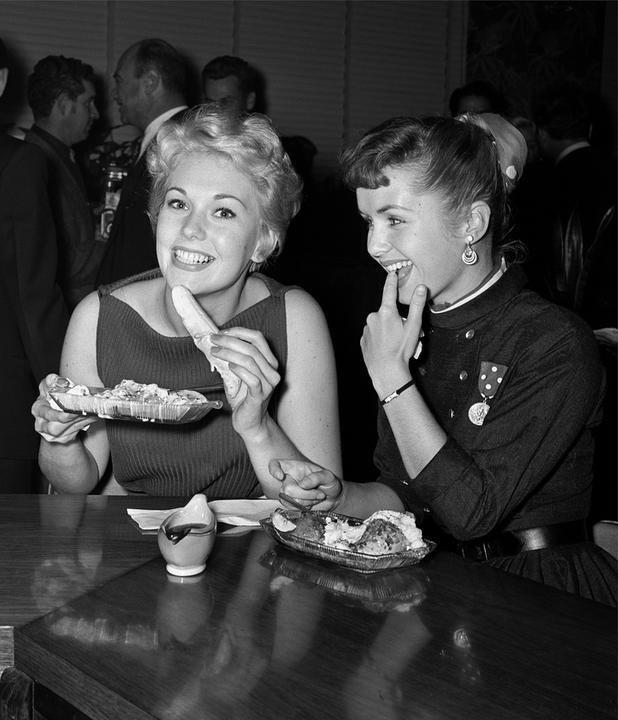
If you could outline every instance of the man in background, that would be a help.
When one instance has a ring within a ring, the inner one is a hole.
[[[484,80],[475,80],[455,89],[451,94],[449,100],[449,109],[451,116],[455,117],[458,115],[468,112],[480,114],[487,112],[499,114],[505,114],[507,110],[507,102],[500,92],[490,83]]]
[[[49,177],[49,195],[54,216],[59,253],[59,269],[58,278],[70,310],[87,294],[94,289],[96,275],[102,255],[103,245],[95,240],[94,220],[89,203],[83,177],[76,163],[72,147],[87,139],[93,124],[99,117],[95,102],[96,98],[93,68],[77,59],[60,56],[48,56],[38,62],[28,79],[27,96],[35,121],[25,137],[26,142],[36,145],[42,149],[48,161]]]
[[[615,249],[615,238],[609,238],[603,226],[609,220],[608,211],[616,205],[616,168],[613,162],[589,141],[592,121],[591,104],[580,86],[569,83],[544,91],[535,102],[534,113],[540,151],[551,167],[543,203],[547,213],[540,223],[547,231],[545,261],[550,292],[553,300],[582,314],[584,296],[587,291],[589,273],[595,269],[590,265],[601,260],[601,252],[604,239]],[[608,305],[606,310],[615,315],[615,280],[604,288],[594,288],[598,292],[602,290]],[[602,317],[585,317],[594,328]],[[604,311],[600,305],[594,310],[598,316]]]
[[[146,149],[162,124],[186,108],[187,69],[184,59],[170,44],[160,39],[147,39],[130,46],[121,56],[114,74],[115,86],[114,96],[123,123],[133,125],[143,133],[138,157],[125,179],[96,283],[105,284],[157,267],[157,260],[154,234],[147,213],[148,198],[150,183],[146,162]]]
[[[2,351],[0,355],[0,372],[4,412],[0,417],[0,492],[31,492],[41,488],[37,460],[39,441],[30,409],[38,394],[38,382],[49,373],[58,371],[61,349],[68,320],[68,315],[60,288],[56,283],[57,249],[53,218],[47,193],[48,179],[46,158],[41,150],[27,143],[0,133],[0,332],[2,336]],[[0,97],[5,89],[8,77],[8,61],[5,47],[0,39]]]
[[[205,102],[217,102],[240,113],[257,111],[259,84],[259,76],[256,70],[241,58],[227,55],[213,58],[204,66],[201,76],[203,94]]]
[[[545,251],[541,258],[546,279],[547,294],[555,301],[578,313],[593,329],[606,372],[607,387],[605,395],[603,421],[596,430],[595,473],[590,520],[617,519],[617,463],[616,448],[617,426],[617,362],[618,340],[616,210],[616,162],[592,143],[593,104],[579,85],[568,83],[547,90],[540,95],[534,106],[534,118],[537,125],[539,148],[551,167],[544,200],[545,215],[537,224],[547,232]]]

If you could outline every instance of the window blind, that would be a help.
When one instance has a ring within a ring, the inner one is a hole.
[[[0,102],[0,119],[28,126],[32,120],[25,101],[25,80],[37,60],[48,54],[68,54],[91,64],[101,78],[103,91],[98,103],[112,125],[119,121],[112,97],[112,75],[121,54],[130,44],[147,37],[162,37],[186,56],[193,70],[193,101],[199,100],[198,77],[205,62],[220,54],[237,54],[255,65],[267,79],[268,111],[281,135],[305,135],[318,149],[315,164],[318,176],[334,170],[341,145],[355,138],[360,132],[395,114],[444,112],[448,94],[463,76],[466,3],[455,0],[214,0],[93,0],[83,1],[1,0],[0,5],[0,33],[14,61],[7,98]]]
[[[352,142],[364,131],[393,116],[441,114],[445,105],[449,3],[436,0],[429,2],[401,2],[385,0],[350,3],[346,100],[345,138]]]
[[[63,0],[52,2],[21,0],[3,0],[0,4],[0,34],[7,48],[10,60],[9,81],[5,94],[0,103],[0,115],[3,125],[10,120],[20,127],[29,127],[32,123],[32,116],[26,101],[26,81],[36,62],[47,55],[62,55],[76,58],[93,66],[95,72],[100,73],[104,70],[106,63],[107,33],[107,3],[98,1],[88,2],[71,2]]]
[[[344,38],[346,3],[317,0],[293,2],[240,2],[238,12],[238,45],[240,54],[260,69],[265,76],[267,85],[268,111],[281,135],[302,135],[312,141],[319,151],[315,159],[316,168],[333,167],[340,146],[343,114],[344,72]]]

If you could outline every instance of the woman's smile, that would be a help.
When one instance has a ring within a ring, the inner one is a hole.
[[[172,261],[175,266],[181,269],[191,271],[199,271],[203,269],[214,262],[215,258],[208,254],[202,252],[181,247],[174,247],[172,251]]]

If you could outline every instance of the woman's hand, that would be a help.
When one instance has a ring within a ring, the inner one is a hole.
[[[365,363],[377,393],[381,396],[387,394],[410,378],[409,362],[415,353],[421,336],[422,315],[427,298],[427,288],[421,284],[417,287],[411,300],[407,320],[400,317],[397,306],[397,272],[389,272],[385,281],[381,305],[378,311],[368,316],[361,341],[361,347]]]
[[[274,478],[282,482],[281,492],[289,496],[302,505],[306,505],[307,509],[331,510],[337,506],[341,498],[343,487],[341,480],[330,471],[316,464],[306,460],[294,460],[276,459],[269,462],[269,471]]]
[[[31,408],[31,412],[35,419],[35,429],[46,441],[66,444],[72,442],[81,430],[86,430],[92,422],[99,419],[93,415],[80,415],[64,412],[56,407],[49,394],[49,388],[53,386],[58,377],[56,374],[49,374],[39,383],[39,396]]]
[[[268,404],[274,390],[282,378],[277,371],[278,363],[261,332],[240,327],[236,327],[210,336],[213,346],[211,353],[218,358],[227,361],[230,369],[242,382],[241,388],[234,397],[227,397],[232,409],[232,421],[234,429],[243,437],[260,432],[267,414]]]

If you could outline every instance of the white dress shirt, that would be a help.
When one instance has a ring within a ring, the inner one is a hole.
[[[140,151],[136,161],[140,158],[151,141],[152,141],[162,124],[170,118],[182,110],[187,108],[187,105],[182,105],[169,109],[151,121],[145,129],[144,133],[141,140]]]

